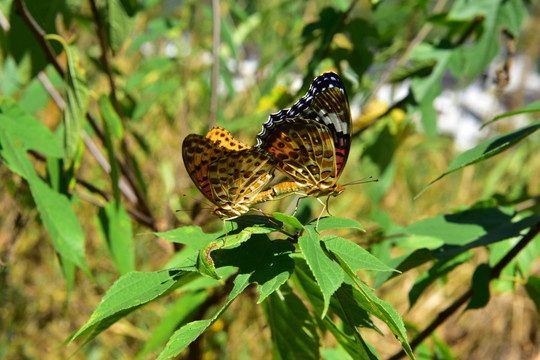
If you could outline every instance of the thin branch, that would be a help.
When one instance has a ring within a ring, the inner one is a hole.
[[[103,25],[102,20],[97,7],[95,0],[89,0],[94,20],[96,25],[97,31],[97,37],[98,37],[101,50],[101,58],[103,66],[109,82],[111,93],[112,102],[116,112],[120,115],[122,114],[121,109],[119,105],[116,93],[116,86],[113,75],[111,65],[108,54],[108,47],[105,29]]]
[[[473,293],[472,285],[468,290],[443,311],[439,313],[437,317],[421,332],[416,336],[414,340],[410,342],[410,345],[413,350],[432,333],[440,325],[444,322],[472,297]],[[490,281],[499,277],[501,272],[518,254],[522,250],[540,233],[540,222],[532,226],[527,234],[490,270]],[[396,360],[405,356],[403,349],[388,359],[390,360]]]
[[[20,16],[34,35],[41,46],[49,63],[52,64],[61,77],[65,77],[65,72],[63,68],[56,59],[56,55],[50,44],[45,38],[46,34],[40,26],[29,12],[23,0],[14,0],[16,8],[15,9],[16,13]],[[124,175],[136,196],[136,201],[134,201],[146,215],[153,219],[154,218],[144,195],[140,190],[134,175],[129,166],[117,158],[122,174]],[[87,111],[86,117],[92,127],[97,135],[104,144],[104,136],[103,132],[91,114]]]
[[[219,0],[212,0],[213,20],[213,31],[212,50],[213,62],[212,66],[211,89],[210,109],[208,127],[208,131],[215,125],[218,106],[218,89],[220,64],[219,51],[221,39],[220,38],[221,29],[220,10],[220,4]]]

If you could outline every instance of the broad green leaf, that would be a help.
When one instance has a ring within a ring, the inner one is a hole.
[[[47,40],[57,40],[64,48],[67,57],[66,80],[67,89],[66,96],[66,102],[64,112],[64,129],[65,133],[64,142],[65,162],[64,166],[67,167],[71,166],[80,143],[82,131],[87,109],[89,97],[89,91],[86,83],[85,72],[81,65],[79,55],[76,47],[67,45],[62,37],[55,35],[46,35]]]
[[[376,275],[376,278],[373,286],[376,288],[382,284],[386,281],[399,275],[409,270],[425,264],[425,263],[436,259],[430,250],[426,249],[417,249],[408,255],[404,255],[393,259],[387,262],[389,266],[396,269],[397,273],[395,272],[390,273],[388,272],[381,272]]]
[[[110,47],[114,51],[120,50],[125,40],[130,34],[134,24],[134,21],[124,7],[126,0],[107,0],[106,5],[107,3],[106,21]]]
[[[214,268],[230,267],[231,266],[238,268],[240,273],[244,273],[251,274],[249,280],[258,284],[257,290],[260,295],[258,303],[262,302],[266,297],[275,291],[284,283],[288,280],[292,273],[294,268],[294,262],[290,257],[295,248],[289,241],[283,240],[278,240],[270,241],[266,235],[254,235],[250,240],[234,248],[229,248],[217,249],[212,252],[212,256]]]
[[[213,233],[208,234],[203,232],[201,228],[197,226],[185,226],[172,230],[164,232],[154,232],[155,235],[164,239],[170,241],[187,245],[197,250],[201,249],[208,244],[223,234],[223,232]]]
[[[365,231],[361,224],[355,220],[351,219],[331,216],[332,217],[324,217],[320,218],[318,226],[318,232],[329,230],[338,229],[345,229],[349,228],[358,229],[362,231]],[[313,228],[316,224],[316,219],[309,224]]]
[[[328,250],[345,262],[351,269],[354,273],[360,270],[389,271],[396,271],[389,267],[360,246],[343,238],[336,236],[324,236],[322,239]]]
[[[304,229],[304,227],[297,218],[282,213],[276,212],[272,214],[274,218],[284,223],[292,226],[298,229]]]
[[[324,298],[324,308],[322,314],[322,318],[326,315],[332,294],[340,287],[344,279],[344,272],[336,263],[331,260],[321,247],[320,240],[315,231],[312,227],[306,227],[306,235],[299,238],[299,244],[309,266],[316,279]]]
[[[465,167],[488,159],[508,149],[512,146],[518,143],[526,137],[530,135],[540,128],[540,120],[537,120],[529,125],[509,133],[501,135],[480,144],[471,149],[468,150],[454,158],[446,171],[434,180],[429,183],[415,198],[417,198],[425,192],[429,186],[449,174]]]
[[[232,302],[249,284],[249,274],[239,274],[235,279],[233,288],[225,304],[211,319],[195,321],[185,325],[173,334],[166,346],[157,359],[160,360],[174,357],[181,353],[189,344],[195,340],[209,327],[217,320]]]
[[[452,67],[456,76],[462,78],[473,79],[482,73],[485,69],[499,53],[500,43],[500,35],[503,28],[517,37],[519,33],[526,11],[521,0],[479,0],[475,1],[459,0],[453,6],[448,15],[448,19],[453,20],[466,21],[470,21],[474,19],[481,19],[481,30],[475,43],[470,46],[463,46],[457,47],[455,51],[458,55]]]
[[[132,272],[122,276],[111,286],[96,308],[88,321],[71,337],[70,342],[88,335],[84,343],[87,343],[108,327],[126,315],[149,302],[154,300],[161,296],[166,294],[178,287],[193,280],[199,276],[194,271],[164,270],[150,273]]]
[[[121,203],[116,203],[111,200],[104,208],[100,209],[98,216],[99,222],[114,264],[122,275],[134,270],[135,266],[135,262],[133,236],[131,221],[128,214]]]
[[[408,294],[409,300],[409,308],[411,308],[426,288],[436,280],[446,275],[455,268],[467,261],[473,256],[473,252],[466,252],[454,257],[438,261],[426,272],[421,273],[416,279],[414,285]]]
[[[489,301],[490,297],[490,292],[489,288],[491,269],[490,265],[484,264],[480,264],[476,269],[473,275],[472,281],[472,285],[473,291],[472,297],[465,310],[472,309],[476,309],[484,307]]]
[[[149,340],[145,342],[143,349],[138,354],[136,359],[140,359],[152,352],[155,351],[166,342],[178,327],[192,317],[195,312],[202,306],[210,294],[206,291],[191,291],[186,293],[168,309],[167,313],[162,318],[162,320],[158,326],[152,330],[152,334]]]
[[[28,178],[31,192],[42,220],[54,246],[56,251],[68,260],[80,268],[89,276],[92,276],[85,261],[84,240],[84,235],[80,224],[70,202],[65,195],[58,193],[53,190],[34,174]]]
[[[264,304],[264,313],[272,335],[274,358],[283,359],[320,359],[319,349],[320,343],[317,328],[311,315],[301,299],[297,297],[289,286],[285,285],[281,287],[279,294],[275,293],[268,297]]]
[[[503,118],[512,116],[526,113],[539,112],[540,110],[540,100],[537,100],[515,111],[513,111],[507,112],[497,116],[489,122],[485,123],[481,126],[481,129],[498,120]]]
[[[473,241],[467,242],[462,245],[445,245],[438,249],[433,250],[433,255],[440,259],[455,256],[463,252],[476,247],[484,246],[505,240],[520,236],[521,232],[537,223],[540,219],[540,216],[532,215],[515,222],[510,221],[502,223],[500,225],[489,230],[489,232]]]
[[[26,154],[26,152],[21,142],[12,139],[2,126],[2,118],[0,114],[0,153],[2,162],[13,172],[26,179],[37,176],[35,173],[33,166]]]
[[[540,313],[540,277],[536,276],[531,276],[527,279],[527,283],[525,284],[525,288],[529,296],[534,303],[536,307],[538,313]]]
[[[102,95],[99,100],[99,106],[103,121],[103,134],[110,165],[110,174],[115,202],[120,204],[121,200],[121,195],[119,187],[120,174],[118,161],[115,152],[113,137],[115,123],[120,121],[116,115],[108,98],[104,95]]]
[[[364,340],[363,338],[356,339],[339,329],[328,317],[324,319],[324,325],[332,334],[337,341],[347,353],[345,355],[341,350],[335,359],[364,359],[375,360],[380,358],[374,349],[369,346]],[[325,355],[324,359],[329,359]],[[320,351],[324,354],[325,350]]]
[[[262,225],[258,226],[246,227],[238,233],[234,235],[225,235],[215,241],[208,244],[202,249],[200,250],[198,259],[197,266],[201,274],[211,277],[218,280],[220,279],[218,275],[215,271],[215,266],[211,254],[215,250],[238,245],[249,240],[253,235],[262,234],[267,234],[275,230]]]
[[[29,114],[10,98],[0,98],[0,130],[15,143],[17,147],[25,151],[30,150],[34,150],[39,152],[48,157],[61,158],[63,155],[62,147],[54,133],[51,131],[37,119]],[[32,128],[32,132],[27,130]],[[3,152],[5,149],[1,149]]]
[[[382,300],[376,297],[366,285],[361,282],[357,282],[357,285],[360,291],[354,293],[358,302],[367,312],[372,314],[384,322],[400,342],[403,349],[410,359],[415,359],[413,352],[407,340],[407,333],[402,319],[398,312],[390,305]]]

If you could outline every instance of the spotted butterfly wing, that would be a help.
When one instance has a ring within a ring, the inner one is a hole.
[[[215,204],[214,214],[224,218],[232,218],[246,213],[251,205],[268,200],[261,192],[266,185],[272,180],[275,167],[275,161],[272,155],[262,150],[248,147],[232,137],[228,131],[220,128],[216,130],[212,129],[206,137],[194,134],[190,134],[183,140],[182,153],[186,170],[197,187],[209,200]]]
[[[336,183],[344,167],[349,154],[351,138],[351,119],[348,99],[342,82],[338,75],[332,72],[326,72],[315,79],[306,95],[290,108],[271,115],[269,120],[264,124],[262,130],[257,137],[258,142],[257,147],[275,154],[278,161],[278,169],[290,177],[298,185],[285,184],[281,185],[281,189],[296,190],[301,187],[308,195],[319,196],[339,193],[344,189]]]

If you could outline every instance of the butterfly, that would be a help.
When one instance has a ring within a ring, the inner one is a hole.
[[[277,184],[272,188],[276,197],[288,193],[294,192],[316,197],[331,195],[338,196],[345,188],[336,183],[343,170],[349,154],[351,139],[351,118],[348,98],[342,81],[338,75],[332,72],[326,72],[314,79],[308,92],[290,108],[271,115],[267,122],[263,123],[262,130],[257,136],[257,148],[275,154],[278,170],[288,176],[292,181]]]
[[[186,169],[192,180],[200,191],[216,206],[212,213],[218,216],[227,219],[235,218],[249,211],[249,207],[263,201],[270,200],[271,191],[261,192],[266,185],[273,179],[276,162],[273,155],[263,150],[249,146],[233,138],[229,131],[219,127],[213,127],[205,137],[195,134],[188,135],[184,140],[182,146],[182,155]]]

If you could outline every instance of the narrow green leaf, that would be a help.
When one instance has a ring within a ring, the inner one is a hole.
[[[490,293],[489,288],[491,268],[488,264],[480,264],[476,269],[473,275],[472,281],[473,293],[472,297],[465,310],[472,309],[476,309],[484,307],[489,301],[490,297]]]
[[[7,137],[17,144],[17,147],[25,150],[35,150],[49,157],[60,158],[63,156],[63,152],[62,147],[54,133],[51,131],[37,119],[29,114],[10,98],[0,98],[0,131],[4,132]],[[32,128],[32,132],[27,130]]]
[[[395,268],[398,272],[381,272],[377,274],[373,287],[377,288],[386,281],[412,269],[422,265],[428,262],[436,259],[430,250],[426,249],[418,249],[409,254],[394,258],[387,262],[389,266]]]
[[[538,313],[540,313],[540,277],[536,276],[531,276],[527,279],[527,283],[525,284],[525,288],[529,296],[534,303],[536,307]]]
[[[406,330],[402,319],[398,312],[390,305],[382,300],[376,297],[366,285],[361,282],[357,282],[358,286],[361,291],[354,293],[359,304],[363,304],[363,308],[369,313],[371,313],[385,323],[400,342],[403,349],[410,359],[415,359],[413,352],[407,340]]]
[[[540,110],[540,100],[537,100],[525,106],[520,109],[513,111],[507,112],[497,116],[490,121],[486,123],[484,123],[481,127],[481,129],[498,120],[503,118],[512,116],[526,113],[539,112]]]
[[[103,119],[107,125],[111,134],[117,139],[121,140],[124,135],[124,131],[122,121],[113,106],[108,96],[102,94],[98,101],[99,106],[101,115]]]
[[[453,160],[446,171],[427,185],[419,194],[415,196],[415,199],[422,195],[426,191],[429,186],[449,174],[465,167],[488,159],[506,150],[512,146],[518,143],[526,137],[533,133],[540,128],[540,120],[536,120],[536,121],[527,126],[509,133],[501,135],[480,144],[471,149],[470,149],[459,155]]]
[[[203,232],[201,228],[197,226],[184,226],[179,228],[165,232],[154,232],[155,235],[164,239],[170,241],[187,245],[195,249],[201,249],[208,244],[223,234],[223,232],[213,233],[208,234]]]
[[[293,216],[289,216],[289,215],[278,212],[276,212],[272,214],[274,218],[284,223],[292,226],[298,229],[304,229],[304,227],[300,222],[298,219]]]
[[[65,195],[56,192],[48,186],[34,173],[28,180],[31,192],[46,229],[57,252],[83,270],[91,278],[91,274],[86,263],[84,247],[84,237],[82,229],[70,202]]]
[[[324,236],[322,239],[328,250],[335,254],[349,266],[352,270],[354,272],[361,270],[388,271],[396,271],[389,267],[367,251],[358,245],[341,237],[335,236]]]
[[[70,342],[88,335],[84,343],[87,343],[111,325],[120,319],[141,306],[171,291],[176,288],[197,278],[197,274],[191,271],[167,270],[148,273],[132,272],[122,276],[110,287],[90,318],[71,338]]]
[[[436,262],[427,272],[424,272],[417,277],[414,285],[409,292],[409,307],[411,308],[426,288],[436,280],[446,275],[455,268],[467,261],[473,256],[473,252],[466,252],[454,257]]]
[[[321,247],[320,240],[316,233],[312,227],[306,227],[306,235],[299,238],[299,244],[309,266],[315,277],[324,297],[324,308],[322,314],[322,318],[326,315],[332,294],[340,287],[344,279],[344,273],[342,269],[327,256]]]
[[[233,288],[225,304],[211,319],[196,321],[187,324],[174,333],[168,342],[165,348],[157,359],[159,360],[166,359],[177,356],[179,354],[192,342],[198,338],[202,333],[216,321],[232,302],[249,284],[249,274],[239,274],[235,279]]]
[[[126,0],[107,0],[107,6],[106,21],[110,46],[113,51],[119,51],[125,40],[131,32],[134,24],[134,21],[124,7]]]
[[[209,295],[207,291],[192,291],[186,293],[168,309],[167,313],[163,316],[159,325],[154,329],[152,329],[152,334],[149,340],[145,342],[143,349],[138,353],[136,359],[141,359],[161,346],[165,343],[178,327],[180,325],[186,322],[201,306],[205,302]]]
[[[63,38],[57,35],[46,35],[47,40],[57,40],[63,47],[67,57],[66,80],[67,89],[66,96],[66,103],[64,111],[64,129],[65,133],[64,142],[65,162],[64,167],[70,167],[74,159],[81,140],[81,136],[89,99],[89,91],[87,87],[84,70],[81,66],[77,48],[66,44]]]
[[[272,335],[274,358],[281,359],[320,359],[319,351],[320,341],[314,321],[311,315],[301,299],[297,297],[289,286],[283,285],[279,293],[275,293],[268,297],[264,304],[264,313]]]
[[[99,100],[99,105],[103,121],[103,131],[104,139],[111,168],[110,170],[110,174],[112,185],[115,202],[119,204],[121,201],[121,195],[119,187],[120,174],[118,161],[117,161],[113,138],[113,127],[115,123],[120,121],[113,109],[107,96],[102,95]]]
[[[322,231],[338,229],[345,229],[349,228],[358,229],[365,232],[363,226],[358,222],[356,220],[345,218],[330,216],[332,217],[323,217],[319,220],[318,231]],[[315,227],[316,223],[316,219],[308,225]]]
[[[104,208],[100,209],[98,216],[100,225],[114,264],[122,275],[134,270],[135,266],[135,260],[132,228],[130,218],[122,204],[111,201]]]

